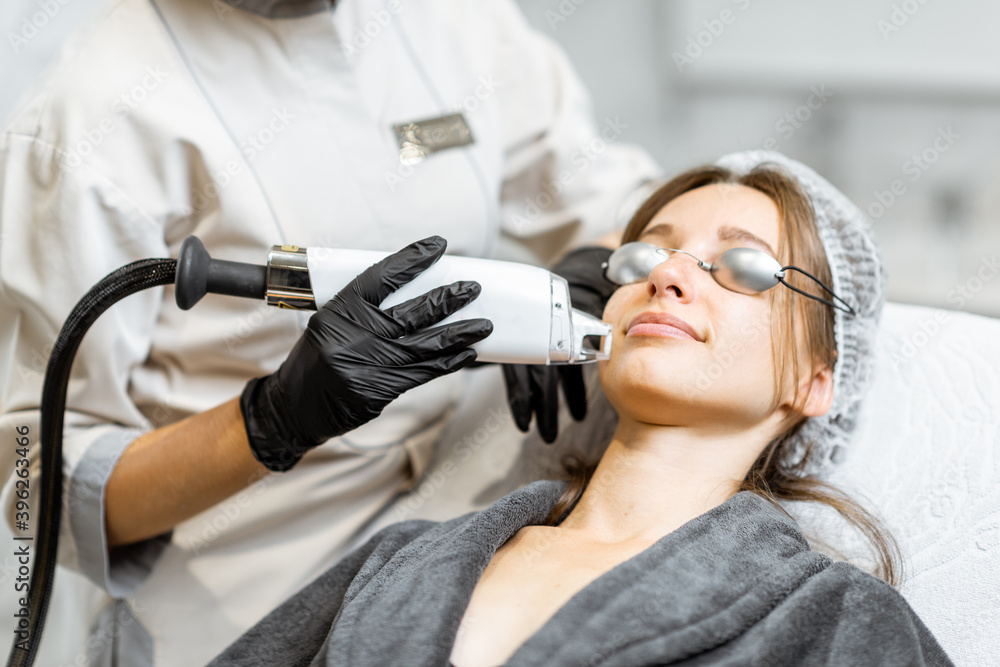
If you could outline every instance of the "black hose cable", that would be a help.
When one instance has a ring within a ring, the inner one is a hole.
[[[177,259],[140,259],[109,274],[94,286],[75,306],[63,326],[51,352],[44,380],[41,405],[41,458],[40,509],[33,567],[28,595],[28,638],[22,641],[16,634],[8,660],[8,667],[32,665],[36,656],[54,583],[63,496],[62,441],[67,392],[72,363],[83,336],[97,318],[116,302],[132,294],[153,287],[175,283]]]

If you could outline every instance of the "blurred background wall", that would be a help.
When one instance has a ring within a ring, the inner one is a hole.
[[[890,271],[890,300],[1000,316],[1000,266],[994,261],[1000,253],[1000,38],[1000,4],[984,0],[843,0],[833,4],[785,0],[517,0],[531,23],[563,46],[592,94],[598,119],[618,119],[627,126],[619,139],[644,145],[671,174],[738,149],[775,148],[814,167],[852,198],[872,219]],[[6,44],[0,67],[0,117],[6,118],[20,96],[69,34],[101,0],[2,0],[0,23]]]

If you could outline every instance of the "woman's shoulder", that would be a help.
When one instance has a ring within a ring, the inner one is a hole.
[[[853,563],[835,559],[826,554],[809,550],[810,564],[816,571],[804,580],[801,586],[788,597],[793,600],[797,598],[806,601],[836,604],[841,614],[856,616],[871,613],[884,621],[892,616],[902,619],[919,619],[903,595],[893,585]]]
[[[908,604],[900,592],[886,581],[854,564],[846,561],[836,560],[824,554],[823,559],[829,564],[813,578],[826,589],[839,590],[857,600],[869,599],[896,604]]]
[[[803,637],[807,637],[811,648],[821,650],[827,655],[838,655],[847,663],[868,664],[865,659],[877,657],[881,664],[947,665],[953,664],[934,636],[901,593],[885,581],[851,563],[833,560],[823,555],[826,566],[810,577],[775,610],[774,614],[785,617],[788,624],[799,629]]]

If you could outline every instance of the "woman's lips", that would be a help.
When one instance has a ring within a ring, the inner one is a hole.
[[[686,332],[673,326],[667,324],[645,323],[640,323],[629,328],[626,336],[656,336],[685,339],[688,340],[697,340]]]
[[[664,312],[654,311],[645,311],[631,320],[627,329],[627,336],[648,335],[693,340],[703,343],[703,338],[685,321],[677,317]]]

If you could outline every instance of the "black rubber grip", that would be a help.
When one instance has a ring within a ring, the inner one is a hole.
[[[200,240],[194,236],[189,236],[183,241],[177,262],[175,289],[176,302],[182,310],[187,310],[194,306],[206,293],[210,293],[264,300],[266,292],[266,266],[212,259]]]

